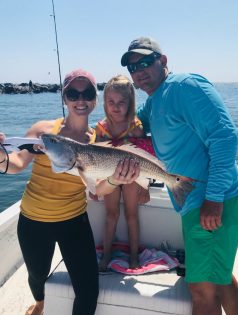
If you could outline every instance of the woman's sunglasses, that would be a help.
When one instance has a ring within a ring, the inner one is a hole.
[[[156,53],[153,53],[153,54],[145,56],[146,57],[141,58],[138,62],[129,64],[128,63],[127,68],[130,74],[134,73],[139,70],[142,70],[149,67],[154,63],[156,59],[160,58],[161,55]]]
[[[96,95],[96,91],[94,87],[93,86],[83,91],[79,91],[75,89],[71,88],[67,90],[66,91],[64,94],[69,101],[74,102],[78,101],[80,98],[86,101],[91,101],[95,99]]]

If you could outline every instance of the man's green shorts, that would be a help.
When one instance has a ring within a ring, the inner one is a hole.
[[[235,197],[224,202],[224,207],[222,217],[222,226],[213,231],[208,231],[203,229],[200,224],[200,209],[195,209],[182,216],[182,224],[185,247],[185,257],[186,275],[185,280],[192,283],[199,282],[210,282],[216,284],[226,285],[231,283],[232,273],[235,258],[238,244],[238,197]]]

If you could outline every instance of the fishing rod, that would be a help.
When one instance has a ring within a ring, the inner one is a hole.
[[[58,67],[60,83],[61,99],[63,115],[64,119],[65,117],[65,113],[63,97],[62,86],[61,72],[60,59],[59,54],[58,41],[57,30],[55,14],[54,4],[54,0],[52,0],[52,7],[54,23],[55,38],[56,42],[57,53]]]

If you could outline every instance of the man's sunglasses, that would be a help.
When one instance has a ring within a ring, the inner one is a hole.
[[[127,68],[130,74],[137,72],[136,71],[145,69],[149,67],[154,63],[156,59],[160,58],[161,55],[157,53],[153,53],[153,54],[145,56],[146,57],[141,58],[138,62],[129,64],[128,63]]]
[[[79,91],[75,89],[71,88],[67,90],[66,91],[64,94],[69,101],[74,102],[78,101],[80,98],[80,96],[83,100],[87,101],[91,101],[95,99],[96,95],[96,91],[94,87],[92,85],[91,87],[83,91]]]

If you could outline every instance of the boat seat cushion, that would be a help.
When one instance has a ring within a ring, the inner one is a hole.
[[[114,315],[118,314],[129,315],[139,314],[143,315],[148,314],[177,314],[182,315],[191,314],[191,300],[186,283],[182,277],[178,277],[174,270],[169,272],[160,272],[134,276],[130,276],[112,272],[101,274],[99,279],[100,283],[100,290],[96,315]],[[74,293],[69,276],[66,269],[64,262],[61,262],[57,268],[47,281],[46,286],[46,293],[45,310],[46,314],[56,315],[62,315],[71,314],[73,305]]]

